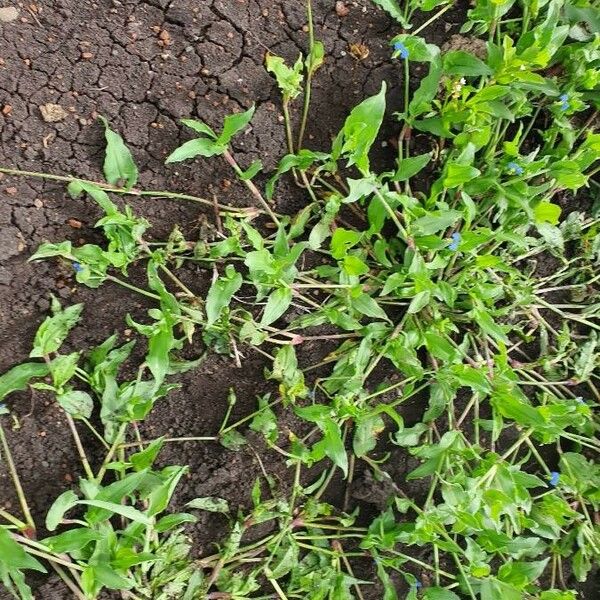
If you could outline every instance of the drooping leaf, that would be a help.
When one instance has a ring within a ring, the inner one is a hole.
[[[0,526],[0,566],[4,566],[10,570],[15,569],[29,569],[44,573],[47,572],[43,565],[37,561],[34,557],[28,554],[19,543],[12,538],[9,532],[4,526]]]
[[[45,377],[49,372],[49,366],[45,363],[38,363],[30,362],[28,363],[23,363],[12,368],[0,376],[0,400],[3,400],[6,396],[15,391],[25,390],[31,379]]]
[[[405,28],[411,27],[405,18],[403,13],[397,0],[373,0],[373,3],[379,6],[388,13],[391,17],[395,19]]]
[[[196,138],[186,142],[172,152],[167,158],[165,163],[169,164],[170,163],[179,162],[199,156],[209,157],[222,154],[225,150],[227,148],[208,138],[204,137],[205,138]]]
[[[110,129],[107,120],[101,116],[99,118],[103,124],[105,129],[105,137],[107,145],[105,150],[104,173],[106,180],[113,185],[119,184],[119,182],[126,182],[126,188],[131,189],[137,181],[138,175],[138,170],[130,151],[119,134]]]
[[[119,504],[113,502],[109,502],[101,500],[78,500],[77,504],[90,506],[106,510],[112,513],[120,515],[132,521],[140,523],[144,525],[152,525],[152,519],[140,511],[132,507]]]
[[[83,308],[83,304],[78,304],[72,305],[63,310],[56,301],[56,311],[54,315],[45,319],[38,329],[35,336],[32,350],[29,357],[43,357],[58,350],[67,336],[69,332],[79,320]]]
[[[219,277],[212,285],[208,293],[206,300],[207,326],[211,325],[216,322],[219,318],[223,309],[229,305],[235,293],[240,289],[243,280],[242,275],[236,272],[234,266],[228,265],[226,269],[225,276]]]
[[[76,418],[84,418],[89,419],[93,410],[93,401],[91,397],[87,392],[74,390],[70,390],[56,396],[56,399],[59,405],[69,414]]]
[[[279,287],[270,294],[261,319],[261,325],[269,325],[279,319],[286,311],[290,305],[293,298],[293,294],[291,288],[285,287]]]
[[[47,513],[45,524],[48,531],[54,531],[61,522],[65,513],[75,506],[79,500],[77,495],[71,490],[67,490],[57,497]]]
[[[188,508],[204,510],[210,512],[229,513],[230,509],[227,501],[221,498],[215,497],[200,497],[192,500],[186,504]]]
[[[383,120],[386,104],[385,98],[386,84],[383,82],[379,93],[366,99],[354,108],[346,120],[343,129],[344,143],[342,147],[342,152],[348,159],[348,166],[356,165],[363,175],[367,175],[369,171],[369,162],[368,153],[376,138]]]
[[[47,546],[54,552],[59,554],[76,551],[81,549],[91,542],[102,539],[103,535],[98,531],[92,529],[81,527],[70,529],[58,535],[46,538],[41,542]]]

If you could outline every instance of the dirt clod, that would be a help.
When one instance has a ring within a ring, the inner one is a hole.
[[[443,44],[441,48],[443,52],[459,50],[471,53],[481,59],[485,59],[487,53],[486,44],[483,40],[475,37],[468,37],[457,34],[453,34],[448,41]]]
[[[350,10],[346,5],[344,1],[338,0],[335,5],[335,9],[336,13],[339,17],[345,17],[349,14]]]
[[[60,105],[51,103],[47,103],[39,107],[42,117],[45,122],[58,122],[63,120],[68,116],[68,112]]]

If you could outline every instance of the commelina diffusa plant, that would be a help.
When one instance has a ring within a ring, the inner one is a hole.
[[[62,308],[57,300],[36,334],[29,360],[0,376],[0,399],[29,386],[49,392],[64,411],[83,467],[79,484],[60,495],[48,511],[44,528],[52,535],[39,540],[2,427],[0,446],[20,500],[22,515],[0,509],[0,578],[15,597],[32,598],[25,573],[53,568],[77,598],[96,598],[103,589],[120,590],[124,599],[264,598],[330,600],[374,598],[393,599],[567,600],[577,598],[577,582],[585,582],[600,557],[598,433],[599,204],[600,134],[594,132],[600,101],[600,9],[597,1],[475,0],[461,31],[485,40],[485,52],[477,56],[462,50],[443,51],[427,41],[427,27],[452,6],[440,0],[374,0],[405,30],[390,41],[391,57],[405,66],[395,169],[376,173],[368,157],[386,113],[386,85],[352,110],[327,153],[304,147],[313,79],[324,60],[324,46],[316,39],[308,2],[308,52],[291,65],[271,54],[265,62],[281,90],[288,150],[262,190],[253,180],[263,167],[258,161],[243,170],[232,153],[231,139],[249,124],[255,109],[227,116],[218,132],[199,120],[182,121],[196,136],[172,152],[166,163],[221,156],[245,184],[256,208],[217,206],[223,225],[208,239],[188,240],[177,228],[164,243],[147,241],[148,222],[110,196],[159,196],[213,205],[212,201],[180,193],[136,189],[137,167],[121,137],[106,124],[105,184],[56,175],[1,171],[67,181],[71,196],[87,195],[106,215],[96,224],[107,240],[104,245],[43,244],[31,260],[67,260],[81,286],[120,285],[155,301],[144,323],[128,318],[128,325],[147,341],[147,354],[132,381],[118,376],[136,341],[121,344],[115,334],[95,348],[64,354],[62,344],[81,315],[82,304]],[[136,426],[174,386],[171,376],[196,367],[201,359],[183,361],[178,352],[199,337],[211,349],[240,360],[239,348],[255,349],[270,361],[266,376],[275,383],[273,394],[258,398],[257,411],[238,423],[228,423],[236,392],[223,402],[230,408],[220,430],[198,439],[236,451],[246,444],[245,427],[262,435],[269,449],[287,458],[293,480],[292,492],[285,496],[268,477],[249,488],[250,510],[239,511],[218,497],[192,499],[187,508],[227,514],[231,532],[214,555],[192,560],[185,524],[196,520],[193,512],[169,513],[170,500],[186,466],[154,466],[166,438],[142,441]],[[385,510],[369,523],[358,511],[325,503],[322,496],[337,472],[350,484],[358,468],[390,489]],[[287,173],[306,191],[307,205],[294,216],[276,211],[277,181]],[[338,345],[319,365],[301,364],[295,349],[307,339],[326,339]],[[423,481],[423,493],[411,497],[388,459],[393,449],[416,462],[406,479]],[[218,275],[202,297],[182,281],[189,262]],[[77,432],[88,427],[107,450],[103,463],[92,464]],[[277,422],[283,411],[292,411],[305,428],[285,436]],[[405,426],[400,406],[411,399],[422,404],[421,420]],[[148,287],[138,288],[127,279],[129,267],[145,265]],[[413,92],[409,87],[409,73],[416,62],[429,70]],[[428,136],[430,151],[416,154],[414,132]],[[297,132],[289,108],[303,96]],[[540,260],[553,261],[551,274],[539,273]],[[427,12],[423,26],[412,28],[413,17]],[[310,478],[307,469],[318,463],[321,476]],[[374,579],[361,578],[367,563]]]

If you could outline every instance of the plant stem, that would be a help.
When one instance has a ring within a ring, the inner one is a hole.
[[[411,32],[411,35],[415,36],[417,35],[426,28],[432,23],[442,16],[442,15],[453,7],[453,3],[449,3],[434,15],[426,21],[413,32]]]
[[[255,198],[258,201],[275,224],[279,227],[280,221],[272,209],[253,182],[249,179],[242,179],[243,182]],[[238,176],[242,175],[242,171],[235,159],[228,150],[224,150],[223,156],[227,163],[231,166]]]
[[[310,106],[312,89],[312,80],[314,73],[311,62],[306,77],[303,103],[303,107],[297,143],[298,152],[302,147]],[[312,11],[312,0],[306,0],[307,4],[308,41],[309,43],[308,56],[312,58],[315,44],[314,27]]]
[[[34,532],[36,531],[36,526],[30,511],[23,488],[22,487],[18,473],[15,466],[5,434],[4,429],[0,423],[0,442],[5,459],[21,506],[25,520],[29,528]]]
[[[117,449],[122,447],[120,443],[124,435],[127,428],[128,423],[122,423],[118,431],[114,441],[109,450],[99,470],[98,474],[95,478],[96,484],[100,486],[108,465],[111,461]]]
[[[0,167],[0,173],[17,176],[31,177],[68,183],[75,181],[80,181],[87,184],[96,186],[101,189],[107,192],[135,196],[154,196],[162,198],[177,199],[187,200],[209,206],[214,209],[215,202],[201,197],[164,190],[145,190],[121,188],[110,185],[104,182],[99,182],[80,178],[72,176],[63,176],[40,172],[30,171]],[[217,203],[217,208],[222,212],[244,216],[249,214],[249,209],[231,207]]]
[[[94,474],[92,470],[84,448],[82,444],[73,419],[71,415],[65,411],[64,413],[66,417],[68,424],[72,434],[77,451],[87,477],[90,481],[94,481]]]

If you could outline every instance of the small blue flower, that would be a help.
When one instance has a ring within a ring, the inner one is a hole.
[[[523,174],[524,170],[522,167],[515,162],[509,162],[507,165],[508,169],[513,172],[517,175],[519,176]]]
[[[560,478],[560,473],[554,471],[550,473],[550,477],[549,484],[550,486],[555,487],[558,485]]]
[[[416,581],[413,585],[412,587],[416,589],[422,588],[422,583],[420,581]]]
[[[570,107],[568,94],[562,94],[559,98],[560,103],[561,101],[560,109],[563,111],[567,111]]]
[[[461,233],[455,232],[450,236],[452,240],[448,246],[448,250],[456,251],[458,248],[462,239]]]
[[[409,51],[403,43],[399,41],[398,41],[394,43],[394,50],[399,52],[400,54],[399,53],[400,58],[405,59],[409,58]]]
[[[84,270],[81,264],[77,262],[73,262],[72,265],[75,272],[78,273]]]

